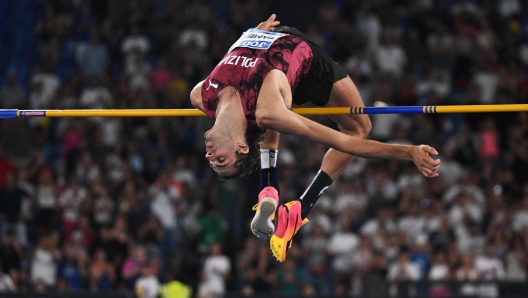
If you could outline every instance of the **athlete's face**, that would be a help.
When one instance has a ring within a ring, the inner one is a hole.
[[[210,144],[206,144],[206,154],[205,156],[208,160],[210,165],[217,174],[221,176],[226,176],[226,177],[234,175],[237,171],[235,166],[236,158],[236,151],[229,148],[224,148]]]
[[[236,169],[234,165],[236,161],[237,144],[231,140],[228,136],[222,135],[209,131],[204,134],[206,153],[205,157],[209,162],[210,166],[221,176],[231,176],[236,173]]]

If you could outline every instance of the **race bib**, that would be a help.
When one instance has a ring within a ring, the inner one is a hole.
[[[267,50],[275,40],[285,35],[285,34],[274,32],[270,32],[252,28],[242,34],[242,35],[231,47],[228,52],[229,54],[233,50],[238,47],[244,47],[254,49],[260,49]]]

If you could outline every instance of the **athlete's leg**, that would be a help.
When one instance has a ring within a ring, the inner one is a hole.
[[[355,85],[349,77],[347,77],[335,83],[334,83],[328,104],[324,107],[363,107],[364,103]],[[346,134],[362,138],[367,138],[372,126],[368,115],[332,115],[331,118],[338,124],[341,131]],[[321,170],[325,172],[334,180],[339,176],[353,159],[354,156],[332,149],[330,149],[325,156],[322,163]]]
[[[354,156],[332,149],[329,149],[324,158],[320,170],[310,185],[301,198],[302,210],[302,217],[306,218],[314,204],[322,194],[343,171],[353,159]],[[332,89],[329,100],[325,107],[354,107],[365,106],[355,85],[349,77],[347,77],[334,83]],[[341,131],[346,134],[362,138],[366,138],[371,128],[371,123],[368,115],[335,115],[330,117],[338,124]]]
[[[278,132],[271,130],[266,130],[265,139],[260,143],[261,153],[261,169],[260,173],[261,177],[261,182],[260,186],[261,190],[258,198],[258,202],[253,208],[256,212],[254,217],[251,222],[250,228],[254,235],[260,238],[269,238],[276,231],[272,221],[279,201],[278,193],[279,187],[278,176],[278,172],[276,167],[277,151],[279,143],[280,134]]]
[[[271,186],[273,187],[280,193],[278,178],[278,174],[276,165],[278,156],[278,150],[280,135],[281,134],[277,132],[272,130],[267,130],[265,134],[264,140],[260,143],[261,157],[261,179],[260,190],[262,190],[266,187]]]

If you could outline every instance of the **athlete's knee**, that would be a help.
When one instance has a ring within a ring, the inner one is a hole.
[[[370,132],[372,128],[372,124],[370,118],[370,117],[366,116],[368,117],[363,117],[361,122],[362,138],[366,138]]]
[[[343,133],[365,139],[368,135],[372,129],[372,125],[369,117],[365,116],[360,118],[353,122],[353,124],[345,126],[340,124],[340,128]]]

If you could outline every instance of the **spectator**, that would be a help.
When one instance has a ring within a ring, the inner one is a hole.
[[[327,256],[327,239],[322,227],[314,223],[313,224],[314,226],[309,236],[304,239],[303,244],[303,253],[308,271],[309,280],[316,288],[320,294],[325,295],[329,294],[331,285],[329,269],[327,265],[328,261]]]
[[[358,247],[360,243],[359,237],[351,232],[351,218],[347,215],[343,214],[340,219],[339,224],[339,228],[332,236],[327,244],[327,253],[333,257],[332,267],[333,273],[333,280],[336,282],[348,282],[350,270],[350,259],[353,253]]]
[[[36,93],[32,92],[30,95],[30,107],[33,109],[46,109],[53,108],[59,89],[61,86],[61,82],[59,77],[48,69],[44,68],[42,71],[38,72],[32,76],[31,81],[31,85],[34,86]]]
[[[17,290],[16,286],[9,275],[4,273],[3,270],[0,270],[0,293],[10,292],[14,292]]]
[[[216,242],[211,244],[210,249],[210,255],[205,260],[202,271],[203,278],[198,289],[198,297],[203,298],[222,296],[226,292],[225,284],[229,276],[231,269],[230,261],[226,256],[222,255],[222,246]]]
[[[90,109],[100,109],[111,108],[113,104],[112,96],[108,89],[102,85],[100,79],[93,77],[89,77],[87,80],[86,88],[83,89],[80,95],[79,101],[80,107]]]
[[[521,237],[516,235],[511,239],[510,244],[509,251],[506,255],[505,262],[505,279],[509,281],[527,281],[527,275],[526,268],[528,268],[528,254],[525,243]]]
[[[132,289],[134,287],[136,280],[140,275],[140,271],[143,265],[145,265],[147,261],[147,257],[145,249],[139,245],[133,248],[131,256],[124,261],[121,270],[121,274],[128,288]]]
[[[469,254],[462,255],[462,264],[460,268],[456,272],[456,276],[457,280],[462,281],[470,281],[464,284],[460,287],[460,294],[463,296],[473,296],[477,295],[477,288],[474,283],[474,282],[479,280],[481,275],[479,271],[474,264],[474,259],[473,255]]]
[[[26,97],[24,91],[17,81],[17,74],[13,71],[9,71],[7,78],[6,83],[0,90],[0,107],[3,109],[19,109],[23,108],[26,103]]]
[[[57,266],[62,254],[57,248],[57,234],[49,233],[40,238],[36,249],[33,254],[31,262],[31,280],[35,286],[41,283],[47,287],[52,287],[56,285],[57,281]]]
[[[214,195],[216,193],[218,197],[212,199],[218,201],[224,219],[229,226],[230,229],[237,238],[242,234],[242,217],[241,210],[244,205],[244,200],[247,196],[245,190],[245,186],[242,179],[235,179],[237,180],[223,181],[224,180],[218,181],[217,187],[212,190]]]
[[[485,283],[480,286],[479,291],[481,297],[499,297],[499,292],[498,285],[494,282],[504,279],[505,275],[504,266],[501,260],[494,257],[493,253],[494,249],[493,245],[488,244],[485,250],[485,254],[476,258],[475,263],[475,267],[479,272],[482,279]]]
[[[223,219],[218,210],[219,209],[212,209],[206,214],[202,215],[199,219],[199,223],[201,232],[199,245],[200,249],[204,250],[208,247],[213,243],[221,240],[227,227],[226,223]]]
[[[27,242],[26,235],[26,228],[22,221],[22,215],[21,211],[24,196],[27,194],[17,186],[15,172],[8,172],[5,176],[5,186],[0,189],[0,217],[3,221],[2,228],[2,238],[6,239],[6,230],[10,228],[15,231],[19,243],[24,246]]]
[[[60,279],[64,280],[67,284],[69,288],[76,290],[80,290],[82,287],[82,278],[85,274],[84,261],[82,258],[77,257],[71,245],[66,244],[63,250],[63,258],[58,267],[58,275]]]
[[[112,287],[116,279],[116,274],[114,266],[106,260],[106,254],[104,250],[100,249],[96,251],[94,256],[89,266],[88,271],[88,280],[90,289],[103,290],[110,290]]]
[[[372,247],[370,238],[362,237],[360,246],[352,256],[351,261],[351,265],[353,274],[352,279],[352,291],[353,296],[357,297],[362,296],[363,292],[363,278],[367,272],[374,256],[372,251]]]
[[[429,271],[430,273],[430,267],[431,263],[430,256],[430,247],[427,241],[427,235],[423,233],[417,236],[413,245],[410,257],[410,261],[418,266],[420,270],[419,277],[420,280],[426,279]]]
[[[420,212],[420,206],[416,201],[410,204],[405,215],[400,218],[398,225],[399,230],[404,232],[407,237],[407,243],[412,244],[417,241],[417,237],[422,234],[425,230],[426,219]]]
[[[379,48],[376,54],[377,62],[378,66],[382,73],[390,74],[394,77],[399,78],[403,73],[403,69],[407,62],[407,58],[403,49],[399,43],[397,37],[386,34],[385,41]]]
[[[410,259],[410,255],[408,250],[404,249],[400,253],[397,261],[392,264],[389,268],[387,277],[389,281],[417,281],[420,277],[420,269],[419,265],[411,262]]]
[[[8,229],[5,234],[6,242],[0,245],[0,262],[3,273],[8,274],[17,274],[22,268],[22,262],[24,257],[24,253],[21,247],[16,238],[13,230]]]
[[[175,251],[176,247],[176,228],[177,220],[175,210],[175,202],[179,199],[181,195],[177,189],[170,184],[170,178],[168,172],[164,171],[159,176],[159,178],[156,183],[149,188],[148,193],[151,198],[152,198],[151,211],[158,219],[162,225],[164,230],[164,243],[163,248],[166,252],[171,253]]]
[[[157,298],[159,294],[160,290],[160,284],[158,279],[154,273],[155,269],[151,264],[144,264],[141,269],[141,277],[136,280],[135,287],[135,291],[138,298]]]
[[[86,198],[88,194],[87,190],[84,187],[80,186],[76,176],[72,176],[67,187],[62,193],[59,198],[59,203],[62,210],[62,218],[65,236],[66,240],[69,240],[71,234],[76,227],[79,215],[78,214],[81,206]]]
[[[295,263],[291,258],[285,261],[283,268],[279,269],[276,276],[276,283],[280,293],[283,295],[298,295],[301,291],[301,284],[303,280],[301,273],[296,267]]]
[[[434,256],[434,260],[430,270],[428,274],[428,279],[431,281],[439,281],[439,282],[433,282],[429,290],[429,297],[445,297],[451,295],[451,291],[448,285],[443,284],[442,281],[446,281],[451,280],[449,264],[448,266],[446,255],[444,251],[438,251]]]
[[[140,31],[140,27],[137,25],[133,25],[128,36],[124,38],[124,39],[121,45],[121,51],[125,56],[125,69],[136,68],[135,63],[136,65],[138,55],[143,54],[147,54],[150,50],[150,43],[146,36],[142,35]]]
[[[88,44],[83,44],[78,48],[79,62],[82,72],[85,77],[102,77],[104,76],[109,65],[110,64],[108,48],[105,44],[101,42],[100,33],[93,29],[90,33],[90,40]]]
[[[525,184],[522,190],[523,195],[523,199],[522,202],[519,207],[516,211],[514,211],[512,218],[512,227],[515,232],[518,232],[524,229],[528,228],[528,184]]]

